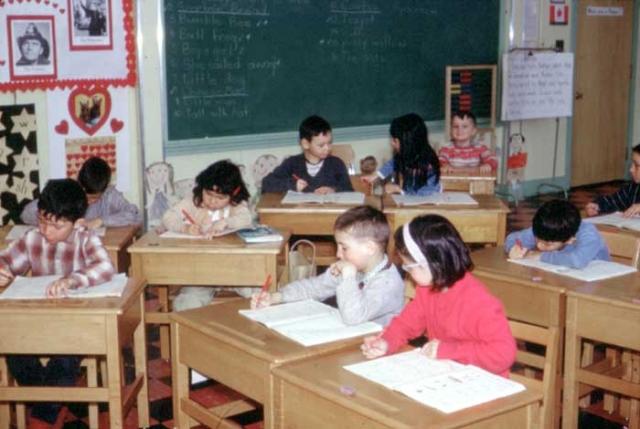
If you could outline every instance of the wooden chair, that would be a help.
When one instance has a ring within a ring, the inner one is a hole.
[[[598,229],[600,234],[608,246],[611,257],[614,261],[635,267],[640,269],[640,236],[626,231],[622,231],[614,227],[600,226],[599,224]]]
[[[344,163],[350,175],[355,174],[355,152],[350,144],[341,144],[339,145],[332,145],[331,154],[341,159]]]

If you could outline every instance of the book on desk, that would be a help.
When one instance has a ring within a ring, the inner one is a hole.
[[[550,272],[588,282],[602,280],[615,277],[637,272],[637,269],[631,266],[610,261],[596,260],[592,261],[585,267],[581,269],[570,268],[565,266],[551,264],[536,260],[524,258],[525,259],[508,259],[508,261],[517,264]]]
[[[289,190],[281,201],[282,204],[303,204],[307,203],[318,204],[332,204],[355,205],[360,205],[364,204],[365,196],[363,192],[338,192],[326,194],[321,194],[298,192]]]
[[[478,205],[477,201],[467,193],[463,192],[437,192],[432,194],[424,196],[416,195],[394,194],[393,193],[392,198],[396,206],[436,205]]]
[[[5,300],[40,299],[48,299],[46,292],[48,285],[63,277],[60,275],[46,275],[48,276],[27,277],[17,276],[13,281],[0,295],[0,299]],[[111,281],[95,286],[83,287],[68,290],[66,296],[60,298],[81,298],[121,297],[128,281],[126,274],[122,273],[114,275]]]
[[[585,218],[583,220],[590,223],[595,224],[609,225],[624,229],[627,229],[640,232],[640,216],[624,217],[621,212],[617,212],[604,215]]]

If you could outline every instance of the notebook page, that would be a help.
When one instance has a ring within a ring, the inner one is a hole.
[[[283,204],[295,204],[312,203],[316,203],[320,204],[324,203],[324,196],[319,194],[299,192],[289,190],[284,197],[281,202]]]
[[[8,288],[0,295],[0,299],[49,299],[46,295],[46,287],[63,276],[58,275],[27,277],[17,276]],[[110,297],[117,297],[121,296],[128,281],[126,274],[122,273],[114,276],[111,281],[96,286],[84,287],[68,291],[67,298],[87,298]]]
[[[463,192],[438,192],[425,196],[411,195],[393,194],[392,198],[397,206],[402,206],[425,205],[429,204],[440,205],[476,205],[479,203],[467,193]]]
[[[337,309],[317,301],[311,300],[304,300],[288,303],[275,305],[264,308],[253,310],[239,310],[239,314],[264,325],[271,328],[289,323],[297,323],[304,320],[313,319],[330,314],[338,313]]]
[[[351,205],[359,205],[364,204],[365,198],[364,193],[358,192],[337,192],[324,195],[324,202],[329,203]]]
[[[633,267],[614,262],[598,260],[591,261],[584,269],[576,269],[550,264],[536,260],[526,259],[508,259],[508,261],[513,263],[543,270],[566,276],[587,282],[601,280],[633,273],[638,271]]]
[[[333,313],[327,313],[317,318],[297,321],[275,326],[273,329],[284,336],[305,346],[311,346],[369,334],[382,331],[382,326],[374,322],[367,322],[356,325],[347,325],[343,323],[340,315],[337,311]]]
[[[615,226],[620,228],[624,228],[636,231],[640,231],[640,216],[624,217],[621,212],[616,212],[605,215],[586,218],[582,219],[586,222],[594,224],[599,224],[610,225]]]

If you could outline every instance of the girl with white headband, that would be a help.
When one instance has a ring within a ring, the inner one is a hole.
[[[367,358],[373,358],[397,351],[411,339],[426,334],[429,340],[421,351],[427,358],[451,359],[464,364],[473,364],[494,373],[507,377],[516,355],[516,345],[508,324],[502,305],[471,273],[473,266],[468,250],[454,226],[444,217],[437,215],[425,215],[414,219],[396,231],[394,236],[396,249],[403,263],[402,267],[412,278],[417,285],[415,297],[379,336],[366,337],[361,349]]]

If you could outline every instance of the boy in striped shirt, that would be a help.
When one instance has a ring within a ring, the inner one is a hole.
[[[496,155],[486,145],[477,143],[473,141],[477,131],[476,126],[476,119],[472,112],[466,111],[457,111],[452,115],[451,132],[451,143],[441,148],[438,153],[441,173],[450,173],[462,168],[472,168],[479,167],[480,172],[487,173],[497,169],[497,162]]]

